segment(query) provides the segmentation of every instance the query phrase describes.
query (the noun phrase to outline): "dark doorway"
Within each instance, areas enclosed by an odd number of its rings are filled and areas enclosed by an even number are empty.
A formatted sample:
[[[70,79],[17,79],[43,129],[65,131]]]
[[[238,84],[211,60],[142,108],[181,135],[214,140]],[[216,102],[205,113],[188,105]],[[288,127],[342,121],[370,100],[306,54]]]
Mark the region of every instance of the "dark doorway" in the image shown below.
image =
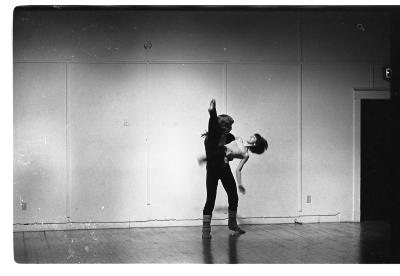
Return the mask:
[[[390,123],[389,112],[390,108],[389,104],[389,100],[374,100],[366,99],[361,101],[361,200],[361,221],[380,220],[386,220],[390,219],[391,189],[389,164],[390,156],[389,121]]]

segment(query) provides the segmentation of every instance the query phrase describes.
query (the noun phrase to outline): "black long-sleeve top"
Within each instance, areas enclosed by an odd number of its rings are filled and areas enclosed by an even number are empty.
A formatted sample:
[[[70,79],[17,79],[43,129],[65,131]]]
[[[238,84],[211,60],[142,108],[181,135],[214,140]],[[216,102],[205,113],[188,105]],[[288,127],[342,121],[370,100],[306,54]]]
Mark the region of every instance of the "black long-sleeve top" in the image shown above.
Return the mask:
[[[224,162],[225,153],[225,149],[224,145],[225,145],[235,140],[235,136],[230,133],[224,133],[220,127],[218,123],[218,119],[216,109],[209,111],[210,115],[208,127],[208,133],[206,138],[204,142],[207,159],[207,168],[220,168],[229,164]]]

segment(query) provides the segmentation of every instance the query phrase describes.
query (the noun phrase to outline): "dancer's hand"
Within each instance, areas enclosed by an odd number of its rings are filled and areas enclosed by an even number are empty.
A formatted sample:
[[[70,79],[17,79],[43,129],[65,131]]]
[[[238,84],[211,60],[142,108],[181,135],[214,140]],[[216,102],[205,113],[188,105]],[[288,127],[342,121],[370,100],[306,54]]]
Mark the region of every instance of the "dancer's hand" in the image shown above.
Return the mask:
[[[239,191],[243,194],[247,193],[246,192],[246,189],[243,187],[245,186],[239,185]]]
[[[215,110],[216,108],[216,103],[215,99],[212,99],[210,103],[210,105],[208,109],[209,112]]]
[[[228,161],[232,161],[234,159],[233,154],[231,150],[227,149],[226,152],[226,157]]]

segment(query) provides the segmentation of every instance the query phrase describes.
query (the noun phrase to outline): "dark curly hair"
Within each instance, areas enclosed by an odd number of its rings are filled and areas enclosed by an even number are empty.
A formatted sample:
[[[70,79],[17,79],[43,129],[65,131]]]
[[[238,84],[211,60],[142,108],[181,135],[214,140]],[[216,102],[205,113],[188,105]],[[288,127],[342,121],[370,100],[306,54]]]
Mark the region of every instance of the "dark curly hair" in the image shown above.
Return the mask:
[[[257,154],[261,154],[268,149],[268,144],[267,140],[263,138],[260,134],[256,133],[253,135],[256,137],[256,141],[254,146],[250,147],[249,146],[249,150],[253,153]]]

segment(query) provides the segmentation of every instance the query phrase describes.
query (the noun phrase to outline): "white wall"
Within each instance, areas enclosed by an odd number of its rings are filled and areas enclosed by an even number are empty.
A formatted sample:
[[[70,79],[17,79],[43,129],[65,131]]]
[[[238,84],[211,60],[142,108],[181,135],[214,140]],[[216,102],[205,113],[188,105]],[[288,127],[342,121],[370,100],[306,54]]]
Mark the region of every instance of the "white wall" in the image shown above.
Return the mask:
[[[293,221],[294,217],[315,215],[314,219],[339,220],[350,221],[352,213],[352,152],[353,87],[387,88],[389,84],[380,77],[381,67],[389,61],[389,19],[383,12],[307,12],[254,10],[250,11],[146,11],[120,10],[83,11],[49,10],[15,11],[14,19],[14,223],[71,222],[127,223],[131,226],[172,225],[198,225],[205,198],[205,169],[197,166],[196,157],[205,151],[200,135],[207,126],[209,99],[216,98],[218,112],[231,114],[235,121],[232,132],[245,138],[256,131],[268,138],[270,146],[266,154],[252,157],[244,169],[243,180],[248,189],[247,195],[240,195],[238,211],[242,221],[249,223]],[[226,219],[227,197],[219,186],[214,219]],[[146,51],[142,45],[151,40],[152,48]],[[28,210],[21,210],[21,200],[27,202]],[[312,197],[311,203],[306,202],[307,194]]]
[[[66,84],[65,80],[66,68],[64,64],[40,63],[42,64],[25,63],[14,65],[14,179],[14,223],[35,223],[66,222],[65,208],[66,204],[66,129],[66,103],[65,92]],[[22,211],[22,202],[27,203],[27,211]]]
[[[246,196],[241,196],[239,212],[242,216],[249,217],[265,216],[270,217],[276,217],[297,216],[298,176],[298,119],[298,81],[296,65],[228,65],[228,113],[237,119],[234,125],[234,133],[240,135],[245,139],[254,133],[258,133],[267,138],[269,145],[268,153],[261,155],[252,155],[243,171],[243,182],[247,189]],[[232,169],[236,167],[237,161]]]
[[[307,12],[301,15],[302,45],[302,110],[302,153],[303,213],[310,214],[321,213],[330,214],[340,212],[341,220],[348,221],[352,219],[352,204],[353,188],[352,184],[353,170],[352,164],[353,160],[353,88],[388,87],[388,83],[382,80],[380,71],[384,63],[389,61],[389,24],[388,17],[381,13],[367,12],[359,12],[311,13]],[[306,203],[307,194],[311,196],[311,204]]]
[[[146,141],[145,137],[146,127],[145,115],[147,109],[145,95],[145,65],[119,64],[71,64],[69,68],[69,93],[70,153],[71,157],[70,162],[71,173],[70,184],[71,206],[70,204],[71,219],[75,221],[128,221],[135,217],[143,216],[137,207],[145,205],[146,191]]]
[[[343,220],[349,221],[352,217],[352,204],[353,150],[352,146],[353,132],[353,92],[350,83],[355,87],[368,87],[369,67],[355,64],[347,64],[344,68],[343,64],[321,65],[310,65],[303,66],[303,96],[302,100],[303,114],[302,128],[303,132],[302,150],[303,154],[303,196],[311,195],[312,204],[304,204],[304,212],[310,214],[323,212],[328,214],[340,212]]]
[[[208,118],[207,108],[212,97],[218,101],[219,107],[223,106],[222,68],[221,64],[151,64],[150,69],[149,88],[150,104],[148,108],[149,120],[148,146],[149,150],[149,175],[148,184],[150,188],[148,212],[149,219],[187,219],[200,217],[204,203],[205,193],[205,169],[198,166],[197,157],[204,153],[203,139],[199,135],[207,128]]]

